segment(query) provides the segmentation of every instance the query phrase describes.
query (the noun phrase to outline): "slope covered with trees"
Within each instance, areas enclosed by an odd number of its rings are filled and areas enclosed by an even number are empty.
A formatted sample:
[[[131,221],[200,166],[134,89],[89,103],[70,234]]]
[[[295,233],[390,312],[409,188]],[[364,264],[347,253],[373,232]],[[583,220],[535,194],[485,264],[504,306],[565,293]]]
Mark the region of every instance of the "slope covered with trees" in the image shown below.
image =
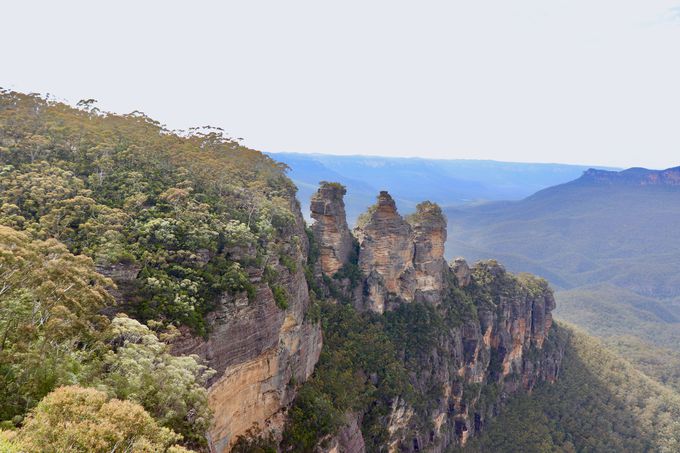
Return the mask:
[[[479,439],[472,442],[465,451],[542,452],[594,452],[617,451],[644,452],[676,452],[680,447],[680,395],[646,376],[629,363],[610,352],[599,342],[576,328],[560,325],[559,334],[568,342],[560,379],[555,384],[541,384],[529,395],[522,395],[511,400],[500,417],[492,421],[488,431]]]
[[[101,410],[101,404],[139,404],[140,416],[150,418],[165,430],[161,440],[146,439],[162,451],[176,442],[201,450],[206,444],[205,433],[212,419],[207,404],[206,383],[213,373],[197,356],[172,356],[169,344],[179,333],[177,328],[189,329],[195,335],[207,335],[205,315],[212,310],[219,294],[241,291],[255,297],[244,267],[253,262],[267,270],[268,256],[287,262],[273,243],[280,229],[293,222],[291,199],[295,189],[284,173],[285,167],[258,152],[243,147],[211,127],[173,133],[139,112],[122,116],[98,111],[91,101],[83,101],[75,108],[33,95],[4,91],[0,93],[0,421],[5,429],[21,428],[16,438],[21,445],[32,445],[30,432],[44,413],[62,410],[65,404],[97,402],[93,413]],[[273,269],[264,276],[282,307],[287,297]],[[65,385],[98,388],[104,396],[56,390]],[[124,271],[132,275],[128,288],[117,288],[108,277]],[[76,451],[92,451],[84,443]],[[54,390],[54,398],[39,403]]]

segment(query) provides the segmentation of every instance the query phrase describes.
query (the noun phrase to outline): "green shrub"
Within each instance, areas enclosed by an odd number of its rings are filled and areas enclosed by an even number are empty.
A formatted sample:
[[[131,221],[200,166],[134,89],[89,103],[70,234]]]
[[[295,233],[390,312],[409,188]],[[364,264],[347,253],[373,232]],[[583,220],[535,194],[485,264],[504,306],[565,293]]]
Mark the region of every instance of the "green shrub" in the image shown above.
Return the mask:
[[[288,295],[284,287],[279,285],[275,284],[269,286],[273,294],[274,299],[278,307],[283,310],[287,309],[289,305],[288,299]]]

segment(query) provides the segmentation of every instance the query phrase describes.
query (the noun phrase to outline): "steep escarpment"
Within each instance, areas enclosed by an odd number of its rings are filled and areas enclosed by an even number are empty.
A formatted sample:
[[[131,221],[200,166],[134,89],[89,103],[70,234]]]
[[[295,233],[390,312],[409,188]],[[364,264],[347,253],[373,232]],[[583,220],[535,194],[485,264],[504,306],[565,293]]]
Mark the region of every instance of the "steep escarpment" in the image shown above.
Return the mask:
[[[55,243],[87,265],[73,268],[82,287],[107,284],[106,304],[91,305],[82,288],[55,274],[45,280],[45,293],[85,302],[88,316],[48,313],[44,318],[69,320],[54,329],[58,343],[39,333],[44,320],[35,325],[37,310],[12,309],[26,318],[3,325],[4,337],[29,338],[18,329],[32,328],[34,342],[49,341],[56,352],[52,361],[41,357],[45,372],[35,365],[22,368],[24,352],[0,348],[0,388],[13,389],[14,399],[0,399],[0,421],[14,426],[47,393],[62,384],[102,385],[108,378],[117,397],[141,401],[160,423],[182,434],[184,445],[200,450],[225,451],[255,423],[264,429],[280,427],[283,413],[301,384],[311,375],[322,348],[321,330],[308,289],[306,270],[309,247],[307,233],[293,187],[282,165],[209,127],[177,132],[168,130],[140,112],[122,116],[99,111],[88,100],[76,108],[36,96],[0,90],[0,225],[12,231],[2,237],[21,237],[45,249],[45,264],[55,265]],[[133,360],[134,366],[115,367],[112,354],[123,354],[127,345],[135,351],[148,347],[150,356],[161,355],[161,359]],[[140,335],[110,335],[115,339],[105,343],[109,322],[118,315],[118,323],[163,344],[131,342]],[[30,302],[45,310],[47,301],[37,297],[17,296],[18,308]],[[96,342],[79,336],[93,329]],[[0,278],[20,274],[0,269]],[[35,347],[37,358],[47,349]],[[133,377],[125,374],[125,369],[136,370]],[[89,372],[99,366],[102,376]]]
[[[311,304],[304,272],[308,246],[303,222],[297,202],[291,198],[291,208],[296,220],[275,239],[275,246],[280,255],[270,256],[265,268],[254,266],[246,268],[254,295],[249,301],[247,292],[222,295],[215,310],[207,316],[209,335],[203,339],[189,334],[175,344],[175,352],[186,354],[196,354],[205,359],[217,373],[210,383],[209,392],[210,406],[214,413],[214,422],[209,434],[211,447],[216,451],[228,451],[238,439],[254,426],[276,434],[281,432],[285,418],[285,411],[296,395],[296,387],[290,383],[303,382],[309,378],[320,355],[322,340],[320,325],[308,315]]]
[[[368,451],[388,446],[390,451],[443,451],[449,447],[465,445],[469,438],[484,430],[487,421],[499,412],[508,395],[530,390],[539,382],[553,382],[558,378],[564,347],[550,335],[555,304],[552,292],[544,280],[528,275],[512,275],[495,261],[480,262],[471,267],[461,258],[448,265],[443,259],[446,239],[446,220],[437,205],[427,202],[420,204],[414,214],[404,219],[397,212],[394,201],[387,192],[381,192],[376,205],[363,215],[354,233],[359,243],[357,262],[347,261],[341,264],[346,268],[357,265],[361,277],[349,283],[342,272],[327,276],[321,283],[331,287],[325,291],[336,304],[346,305],[384,332],[392,346],[390,350],[403,372],[397,375],[407,379],[400,392],[389,396],[379,392],[374,402],[357,411],[356,407],[337,423],[337,437],[325,438],[326,446],[344,451],[356,451],[342,443],[348,431],[357,434],[352,428],[359,419],[362,429],[362,443]],[[326,388],[323,373],[333,374],[339,371],[321,355],[320,368],[313,379],[322,390]],[[399,379],[379,372],[364,375],[370,385],[381,388],[383,379]],[[341,347],[331,340],[329,355],[339,354]],[[330,388],[325,394],[332,400],[337,399]],[[382,412],[374,410],[376,404],[386,407]],[[323,191],[318,191],[316,201],[323,197]],[[328,308],[327,312],[335,315],[337,309]],[[336,403],[336,410],[348,409]]]
[[[530,395],[521,395],[511,400],[499,417],[492,420],[482,436],[471,440],[466,451],[479,453],[514,451],[529,452],[548,451],[562,453],[587,451],[598,452],[677,452],[680,446],[680,428],[676,421],[680,415],[680,397],[677,392],[643,374],[624,358],[613,353],[601,343],[573,326],[559,323],[550,334],[565,344],[565,353],[559,380],[553,384],[538,384]]]

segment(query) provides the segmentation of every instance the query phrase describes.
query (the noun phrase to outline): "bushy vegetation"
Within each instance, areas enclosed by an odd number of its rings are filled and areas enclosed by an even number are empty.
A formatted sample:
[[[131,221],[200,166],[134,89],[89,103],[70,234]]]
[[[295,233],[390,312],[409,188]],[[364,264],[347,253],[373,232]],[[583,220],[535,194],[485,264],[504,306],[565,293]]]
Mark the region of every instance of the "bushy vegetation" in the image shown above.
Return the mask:
[[[133,401],[142,405],[159,423],[172,429],[183,436],[185,441],[198,445],[204,443],[204,433],[208,430],[211,418],[207,405],[207,396],[205,385],[214,372],[200,363],[199,358],[194,356],[177,356],[170,354],[169,347],[161,338],[167,341],[177,334],[174,330],[162,332],[158,334],[139,322],[124,315],[118,315],[104,332],[104,340],[110,348],[103,357],[98,387],[105,388],[118,398]]]
[[[103,287],[110,282],[95,272],[93,262],[85,256],[73,256],[64,245],[53,239],[32,241],[27,235],[7,227],[0,226],[0,420],[11,420],[22,415],[56,386],[76,382],[93,372],[91,368],[105,348],[100,336],[109,320],[98,314],[100,309],[111,303],[111,298]]]
[[[74,451],[182,451],[170,445],[179,442],[190,448],[205,449],[205,433],[211,421],[205,386],[212,373],[194,356],[172,356],[169,345],[183,325],[197,335],[206,334],[205,316],[224,293],[246,293],[251,300],[256,292],[245,270],[251,266],[263,270],[279,307],[286,310],[289,297],[278,273],[296,271],[303,243],[290,232],[296,220],[291,210],[295,188],[285,176],[285,168],[257,151],[249,150],[212,127],[173,132],[139,112],[122,116],[98,111],[89,100],[75,108],[36,96],[0,90],[0,426],[7,430],[0,437],[0,450],[63,451],[67,448],[52,439],[63,429],[63,442],[72,442]],[[101,275],[129,274],[133,280],[114,292],[114,282]],[[76,407],[82,419],[70,420],[65,406]],[[89,440],[83,437],[89,428],[98,434]],[[101,417],[101,426],[90,426],[94,417]],[[122,295],[117,306],[110,294]]]
[[[0,226],[0,403],[0,422],[7,428],[21,427],[21,438],[32,438],[30,432],[35,426],[24,416],[58,386],[69,385],[94,386],[110,395],[142,406],[146,417],[153,417],[155,423],[172,433],[173,442],[181,439],[186,445],[200,446],[205,444],[204,434],[211,419],[207,406],[207,395],[204,385],[211,373],[196,357],[171,355],[165,341],[176,333],[172,328],[164,330],[159,322],[155,325],[161,330],[157,333],[136,321],[121,314],[112,321],[98,313],[113,302],[103,286],[112,283],[95,272],[93,260],[83,255],[75,256],[56,240],[32,240],[25,234],[7,227]],[[81,451],[99,451],[82,447]]]
[[[32,412],[23,426],[17,433],[5,434],[5,446],[0,440],[0,448],[18,452],[29,451],[50,453],[67,452],[80,452],[84,453],[117,451],[182,453],[190,451],[175,444],[181,437],[167,428],[161,427],[140,405],[127,401],[109,398],[104,392],[75,386],[59,387],[44,398]]]
[[[324,347],[313,377],[302,386],[290,413],[288,425],[284,434],[284,444],[293,451],[311,452],[324,436],[335,433],[346,422],[345,417],[348,412],[364,412],[363,430],[367,441],[375,443],[367,445],[370,451],[384,445],[387,433],[380,417],[387,415],[392,399],[400,395],[410,395],[410,388],[405,369],[397,357],[395,348],[385,331],[381,317],[357,311],[350,305],[322,303],[322,323],[324,334]]]
[[[5,91],[0,93],[0,224],[24,231],[35,239],[56,238],[76,254],[86,254],[102,267],[120,263],[139,270],[138,285],[139,300],[127,309],[142,320],[157,319],[190,326],[200,333],[204,332],[203,315],[212,309],[216,295],[224,291],[238,292],[250,289],[242,260],[261,260],[282,254],[272,239],[295,220],[289,208],[294,187],[284,174],[284,168],[260,153],[243,147],[215,129],[196,129],[177,135],[139,112],[127,115],[116,115],[100,112],[87,102],[77,109],[34,96]],[[233,259],[229,252],[242,250]]]

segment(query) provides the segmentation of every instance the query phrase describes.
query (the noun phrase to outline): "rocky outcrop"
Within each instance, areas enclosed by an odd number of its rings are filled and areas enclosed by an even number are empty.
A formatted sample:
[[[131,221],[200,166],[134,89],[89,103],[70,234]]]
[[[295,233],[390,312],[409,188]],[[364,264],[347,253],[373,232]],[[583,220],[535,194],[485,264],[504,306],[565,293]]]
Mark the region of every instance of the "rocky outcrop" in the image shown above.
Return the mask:
[[[126,304],[127,300],[127,295],[133,292],[135,288],[135,283],[138,275],[141,269],[141,265],[136,264],[115,263],[117,264],[97,264],[96,267],[97,272],[109,278],[115,283],[115,287],[107,288],[108,292],[114,297],[117,306],[122,306]],[[114,311],[118,308],[112,308]]]
[[[413,264],[414,255],[413,232],[411,226],[398,214],[394,200],[386,191],[381,191],[377,203],[364,217],[355,231],[360,247],[358,263],[360,270],[367,278],[364,291],[365,297],[364,301],[367,308],[378,313],[383,313],[391,302],[398,298],[407,301],[412,301],[415,294],[415,270]]]
[[[364,453],[366,449],[363,436],[361,430],[361,422],[360,417],[356,414],[348,414],[349,421],[343,426],[342,426],[337,434],[331,439],[330,444],[327,448],[323,449],[324,453]]]
[[[457,285],[462,288],[463,288],[469,285],[471,281],[471,272],[469,266],[464,258],[458,256],[451,264],[451,269],[456,279]]]
[[[469,283],[463,289],[454,277],[449,280],[453,285],[441,301],[441,308],[449,309],[468,297],[474,302],[471,306],[458,308],[459,312],[456,318],[449,317],[444,327],[433,327],[432,333],[439,341],[423,354],[412,371],[411,382],[419,395],[437,395],[428,401],[429,407],[419,413],[406,400],[395,404],[388,420],[392,451],[446,451],[451,445],[464,445],[468,439],[483,430],[487,421],[500,411],[504,400],[517,391],[530,391],[540,381],[552,382],[557,379],[563,354],[563,346],[547,341],[552,324],[551,312],[555,305],[552,293],[544,280],[528,276],[513,277],[498,262],[480,262],[470,270]],[[458,326],[452,320],[463,321]],[[428,431],[422,426],[432,426]]]
[[[346,220],[345,207],[343,197],[346,192],[345,187],[337,183],[323,183],[311,200],[311,216],[314,221],[312,229],[319,248],[319,264],[323,273],[331,276],[338,272],[348,260],[353,247],[352,236]]]
[[[556,302],[545,280],[527,275],[513,276],[495,261],[480,262],[471,268],[463,258],[458,258],[449,265],[444,259],[444,246],[446,239],[446,220],[438,206],[428,202],[420,204],[414,214],[404,219],[398,214],[394,200],[385,192],[380,192],[377,204],[362,216],[355,231],[359,244],[358,266],[361,272],[361,280],[358,284],[363,290],[351,301],[356,308],[382,313],[389,310],[399,311],[404,304],[422,304],[429,307],[427,316],[405,319],[410,325],[401,328],[404,338],[395,340],[397,348],[405,356],[411,383],[417,395],[427,395],[426,402],[415,406],[406,395],[395,398],[384,421],[387,431],[389,451],[445,451],[452,446],[465,444],[469,438],[484,429],[485,422],[500,411],[504,400],[515,391],[530,391],[538,382],[557,380],[564,347],[551,339],[552,313]],[[427,341],[409,345],[415,332],[427,332]],[[340,449],[339,436],[332,443]]]
[[[379,314],[403,302],[426,301],[436,304],[441,298],[447,266],[444,256],[444,245],[447,237],[446,220],[438,206],[434,203],[426,202],[419,204],[415,213],[405,219],[401,217],[397,211],[395,202],[387,192],[383,191],[379,195],[377,204],[366,213],[355,230],[359,245],[359,266],[365,278],[363,306]]]
[[[428,301],[435,304],[441,299],[441,293],[444,288],[445,273],[447,266],[444,256],[445,244],[447,237],[446,219],[438,205],[430,202],[425,202],[418,205],[415,213],[405,219],[412,226],[414,247],[413,266],[415,270],[415,293],[417,301]]]

